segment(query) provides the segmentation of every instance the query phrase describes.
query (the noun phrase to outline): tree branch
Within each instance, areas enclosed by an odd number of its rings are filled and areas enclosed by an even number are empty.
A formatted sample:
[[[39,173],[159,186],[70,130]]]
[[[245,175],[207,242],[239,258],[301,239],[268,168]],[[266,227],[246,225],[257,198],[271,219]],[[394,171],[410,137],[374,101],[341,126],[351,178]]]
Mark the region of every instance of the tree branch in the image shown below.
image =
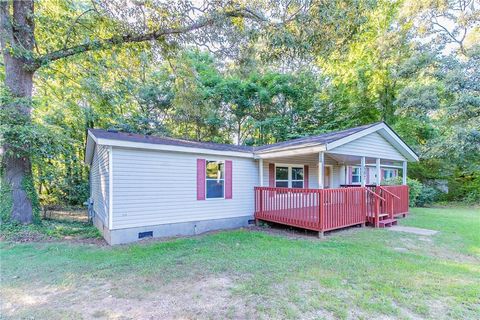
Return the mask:
[[[99,39],[78,45],[51,52],[35,58],[31,66],[36,69],[51,62],[86,52],[107,49],[117,45],[121,45],[127,43],[136,43],[155,40],[162,38],[169,35],[175,35],[187,33],[206,27],[213,24],[220,19],[220,15],[210,15],[212,16],[202,18],[188,25],[175,28],[166,28],[142,34],[129,34],[119,35],[106,39]],[[249,10],[234,10],[221,14],[225,17],[244,17],[256,20],[264,20],[260,17]]]

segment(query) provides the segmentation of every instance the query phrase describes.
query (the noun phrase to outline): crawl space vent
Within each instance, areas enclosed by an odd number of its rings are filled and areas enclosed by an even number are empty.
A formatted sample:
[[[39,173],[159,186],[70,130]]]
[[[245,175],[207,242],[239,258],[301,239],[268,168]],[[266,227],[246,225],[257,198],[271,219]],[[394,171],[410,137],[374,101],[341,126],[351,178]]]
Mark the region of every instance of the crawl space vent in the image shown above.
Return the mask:
[[[153,231],[149,231],[145,232],[141,232],[138,234],[138,238],[140,239],[144,238],[153,237]]]

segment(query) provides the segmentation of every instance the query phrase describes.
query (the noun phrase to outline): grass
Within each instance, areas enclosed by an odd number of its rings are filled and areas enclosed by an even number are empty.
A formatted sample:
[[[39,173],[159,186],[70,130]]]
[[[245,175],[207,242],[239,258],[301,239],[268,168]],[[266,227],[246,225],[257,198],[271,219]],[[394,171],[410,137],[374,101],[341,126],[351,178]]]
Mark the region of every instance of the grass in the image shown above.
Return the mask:
[[[3,240],[20,242],[46,240],[56,240],[73,238],[78,240],[85,239],[100,239],[102,234],[92,225],[86,222],[80,221],[74,221],[51,219],[43,220],[38,224],[34,224],[26,226],[14,223],[3,223],[0,228],[0,233]]]
[[[355,228],[329,235],[325,241],[307,237],[291,238],[269,232],[242,230],[223,232],[162,242],[150,242],[118,247],[101,247],[97,245],[62,242],[43,242],[19,243],[4,241],[1,245],[1,261],[2,313],[9,318],[46,318],[50,319],[81,318],[218,318],[309,319],[386,318],[403,319],[420,318],[443,319],[480,319],[480,211],[470,208],[434,208],[430,209],[413,209],[410,217],[401,220],[401,224],[438,230],[438,234],[430,237],[370,228]]]
[[[48,218],[41,219],[41,222],[25,226],[17,223],[0,223],[0,239],[8,241],[23,242],[49,240],[59,240],[64,239],[83,240],[87,239],[92,240],[96,240],[101,239],[101,234],[92,224],[88,223],[88,219],[85,210],[76,208],[68,210],[49,211]]]

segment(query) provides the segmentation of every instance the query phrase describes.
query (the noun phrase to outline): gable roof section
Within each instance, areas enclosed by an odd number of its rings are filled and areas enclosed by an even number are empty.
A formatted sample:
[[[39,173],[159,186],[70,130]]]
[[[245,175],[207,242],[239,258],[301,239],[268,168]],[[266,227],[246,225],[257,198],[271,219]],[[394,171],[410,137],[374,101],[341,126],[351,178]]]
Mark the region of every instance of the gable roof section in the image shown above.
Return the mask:
[[[407,160],[412,161],[418,161],[419,159],[418,155],[399,137],[393,129],[384,122],[380,122],[374,124],[370,127],[364,129],[337,140],[326,143],[326,150],[331,150],[345,144],[375,132],[379,134],[400,152]]]
[[[379,124],[380,123],[375,123],[367,125],[346,129],[347,130],[336,131],[318,135],[298,138],[282,142],[255,147],[255,151],[260,153],[269,151],[274,150],[282,149],[299,146],[324,144],[338,140],[358,132]]]
[[[283,152],[289,152],[299,149],[309,148],[310,151],[330,150],[374,132],[378,132],[381,135],[399,151],[407,159],[411,161],[418,161],[418,157],[412,149],[384,122],[375,123],[339,131],[332,132],[318,135],[299,138],[277,143],[255,147],[197,141],[155,136],[103,130],[104,129],[89,129],[88,131],[85,161],[90,164],[93,153],[94,144],[160,150],[166,150],[183,152],[213,154],[221,155],[247,157],[261,157],[268,154]]]

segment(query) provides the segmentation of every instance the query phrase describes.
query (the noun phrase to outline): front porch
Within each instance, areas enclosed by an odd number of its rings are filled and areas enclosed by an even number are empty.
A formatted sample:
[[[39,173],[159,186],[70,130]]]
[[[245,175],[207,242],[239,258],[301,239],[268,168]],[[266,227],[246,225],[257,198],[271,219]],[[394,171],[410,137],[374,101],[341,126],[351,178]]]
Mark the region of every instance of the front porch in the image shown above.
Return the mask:
[[[388,158],[374,158],[371,152],[365,152],[368,156],[361,156],[353,150],[350,154],[324,151],[296,150],[294,154],[276,153],[266,154],[258,160],[260,177],[259,186],[255,188],[255,219],[273,222],[316,231],[321,235],[326,231],[357,225],[370,225],[374,227],[388,227],[396,224],[398,215],[405,217],[408,213],[409,193],[407,184],[407,160],[399,156],[394,155]],[[401,177],[402,185],[382,185],[388,180]],[[263,185],[268,180],[268,187]],[[378,155],[386,155],[380,151]]]
[[[255,219],[262,220],[318,231],[321,236],[326,231],[352,226],[368,224],[377,227],[387,227],[397,223],[396,217],[408,214],[409,194],[407,183],[407,161],[418,161],[418,157],[385,123],[356,131],[345,131],[317,136],[316,138],[301,138],[285,143],[275,144],[258,149],[255,154],[258,160],[259,186],[255,188]],[[400,185],[390,185],[393,181],[399,181]]]

